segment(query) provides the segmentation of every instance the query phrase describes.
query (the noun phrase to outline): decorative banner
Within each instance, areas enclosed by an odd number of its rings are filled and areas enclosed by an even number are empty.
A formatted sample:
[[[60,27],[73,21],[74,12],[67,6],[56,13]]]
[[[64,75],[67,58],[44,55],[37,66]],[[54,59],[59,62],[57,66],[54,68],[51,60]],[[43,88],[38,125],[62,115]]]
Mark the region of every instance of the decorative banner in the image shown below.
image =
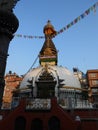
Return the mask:
[[[49,99],[27,99],[26,106],[26,110],[37,110],[35,111],[44,110],[50,110],[51,108],[51,100]]]
[[[42,39],[46,37],[42,36],[36,36],[26,35],[18,34],[14,34],[14,36],[22,38],[27,38],[31,39],[36,38]]]
[[[71,22],[64,27],[58,31],[57,31],[56,35],[52,36],[54,37],[59,34],[62,33],[68,29],[72,26],[74,25],[82,19],[84,18],[89,14],[90,14],[91,11],[94,11],[95,14],[96,10],[97,5],[98,6],[98,2],[96,3],[88,9],[82,14],[76,18]],[[42,36],[34,36],[26,35],[18,34],[13,35],[15,36],[25,38],[33,39],[34,38],[42,39],[46,37]]]
[[[96,12],[96,7],[98,6],[98,2],[96,3],[88,9],[82,14],[76,18],[74,20],[64,27],[57,32],[57,35],[64,32],[64,31],[68,29],[72,26],[78,22],[82,19],[84,18],[92,11]]]

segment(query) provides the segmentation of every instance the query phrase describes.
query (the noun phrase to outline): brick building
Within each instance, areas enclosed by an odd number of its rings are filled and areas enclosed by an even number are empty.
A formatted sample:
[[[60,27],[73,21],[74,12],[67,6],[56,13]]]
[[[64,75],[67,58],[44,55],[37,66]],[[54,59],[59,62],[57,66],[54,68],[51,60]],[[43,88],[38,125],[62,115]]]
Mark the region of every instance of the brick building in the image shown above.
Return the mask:
[[[5,86],[3,98],[3,109],[5,107],[6,108],[10,107],[11,101],[12,101],[13,91],[17,88],[19,87],[21,80],[22,82],[23,77],[18,76],[16,73],[12,73],[10,70],[9,73],[5,75]]]
[[[90,101],[94,102],[95,105],[98,105],[98,69],[91,69],[93,70],[88,70],[87,73],[88,87],[88,93]]]

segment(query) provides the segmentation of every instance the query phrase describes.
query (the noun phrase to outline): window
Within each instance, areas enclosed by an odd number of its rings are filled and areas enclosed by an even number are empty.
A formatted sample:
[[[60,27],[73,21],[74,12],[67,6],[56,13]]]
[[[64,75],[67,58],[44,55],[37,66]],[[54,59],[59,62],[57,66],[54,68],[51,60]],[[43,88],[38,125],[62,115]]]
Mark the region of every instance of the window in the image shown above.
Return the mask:
[[[92,93],[98,93],[98,88],[94,88],[93,90],[92,88]]]
[[[31,130],[43,130],[43,124],[42,120],[41,120],[37,118],[33,120],[32,119]]]
[[[96,76],[96,73],[90,73],[89,76],[93,78],[97,77]]]
[[[92,80],[92,85],[98,85],[98,80]]]
[[[15,121],[15,129],[13,130],[26,130],[26,119],[23,117],[17,117]]]
[[[54,116],[50,118],[49,121],[48,126],[49,124],[49,130],[54,130],[55,127],[55,130],[60,130],[60,120],[56,117]]]

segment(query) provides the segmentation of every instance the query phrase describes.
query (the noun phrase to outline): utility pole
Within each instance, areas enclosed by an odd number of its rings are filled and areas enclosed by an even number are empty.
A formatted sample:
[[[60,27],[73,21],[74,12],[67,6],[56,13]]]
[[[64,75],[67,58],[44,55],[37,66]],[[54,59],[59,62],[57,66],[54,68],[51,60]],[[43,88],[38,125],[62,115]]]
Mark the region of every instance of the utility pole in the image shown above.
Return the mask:
[[[18,28],[19,24],[19,22],[16,16],[14,15],[13,10],[13,9],[15,5],[18,0],[1,0],[0,3],[0,109],[2,105],[2,100],[4,89],[5,83],[4,78],[6,66],[6,63],[8,55],[8,51],[10,42],[13,38],[13,34],[15,33]]]

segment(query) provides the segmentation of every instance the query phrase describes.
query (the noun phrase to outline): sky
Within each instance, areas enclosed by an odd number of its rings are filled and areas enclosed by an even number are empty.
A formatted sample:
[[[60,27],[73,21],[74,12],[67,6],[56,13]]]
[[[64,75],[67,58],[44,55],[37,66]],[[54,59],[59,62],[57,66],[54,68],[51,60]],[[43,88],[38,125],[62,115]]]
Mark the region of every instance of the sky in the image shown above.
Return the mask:
[[[45,39],[33,38],[32,39],[28,38],[21,37],[17,37],[17,34],[32,36],[44,36],[43,31],[43,29],[49,19],[57,32],[58,31],[74,20],[76,18],[82,14],[89,8],[98,1],[96,0],[20,0],[17,4],[14,10],[13,10],[19,21],[19,27],[15,34],[15,36],[10,43],[9,49],[8,52],[9,55],[7,59],[7,63],[6,70],[5,74],[9,72],[10,70],[20,75],[26,74],[33,64],[38,55],[40,50],[43,45]],[[77,67],[78,68],[85,73],[90,69],[98,69],[98,8],[97,6],[96,11],[97,12],[91,11],[86,17],[82,19],[78,22],[62,33],[61,33],[54,38],[53,37],[53,41],[58,51],[58,65],[61,66],[67,67],[68,69],[72,71],[73,67]],[[39,66],[39,60],[33,65],[34,69],[35,67]]]

